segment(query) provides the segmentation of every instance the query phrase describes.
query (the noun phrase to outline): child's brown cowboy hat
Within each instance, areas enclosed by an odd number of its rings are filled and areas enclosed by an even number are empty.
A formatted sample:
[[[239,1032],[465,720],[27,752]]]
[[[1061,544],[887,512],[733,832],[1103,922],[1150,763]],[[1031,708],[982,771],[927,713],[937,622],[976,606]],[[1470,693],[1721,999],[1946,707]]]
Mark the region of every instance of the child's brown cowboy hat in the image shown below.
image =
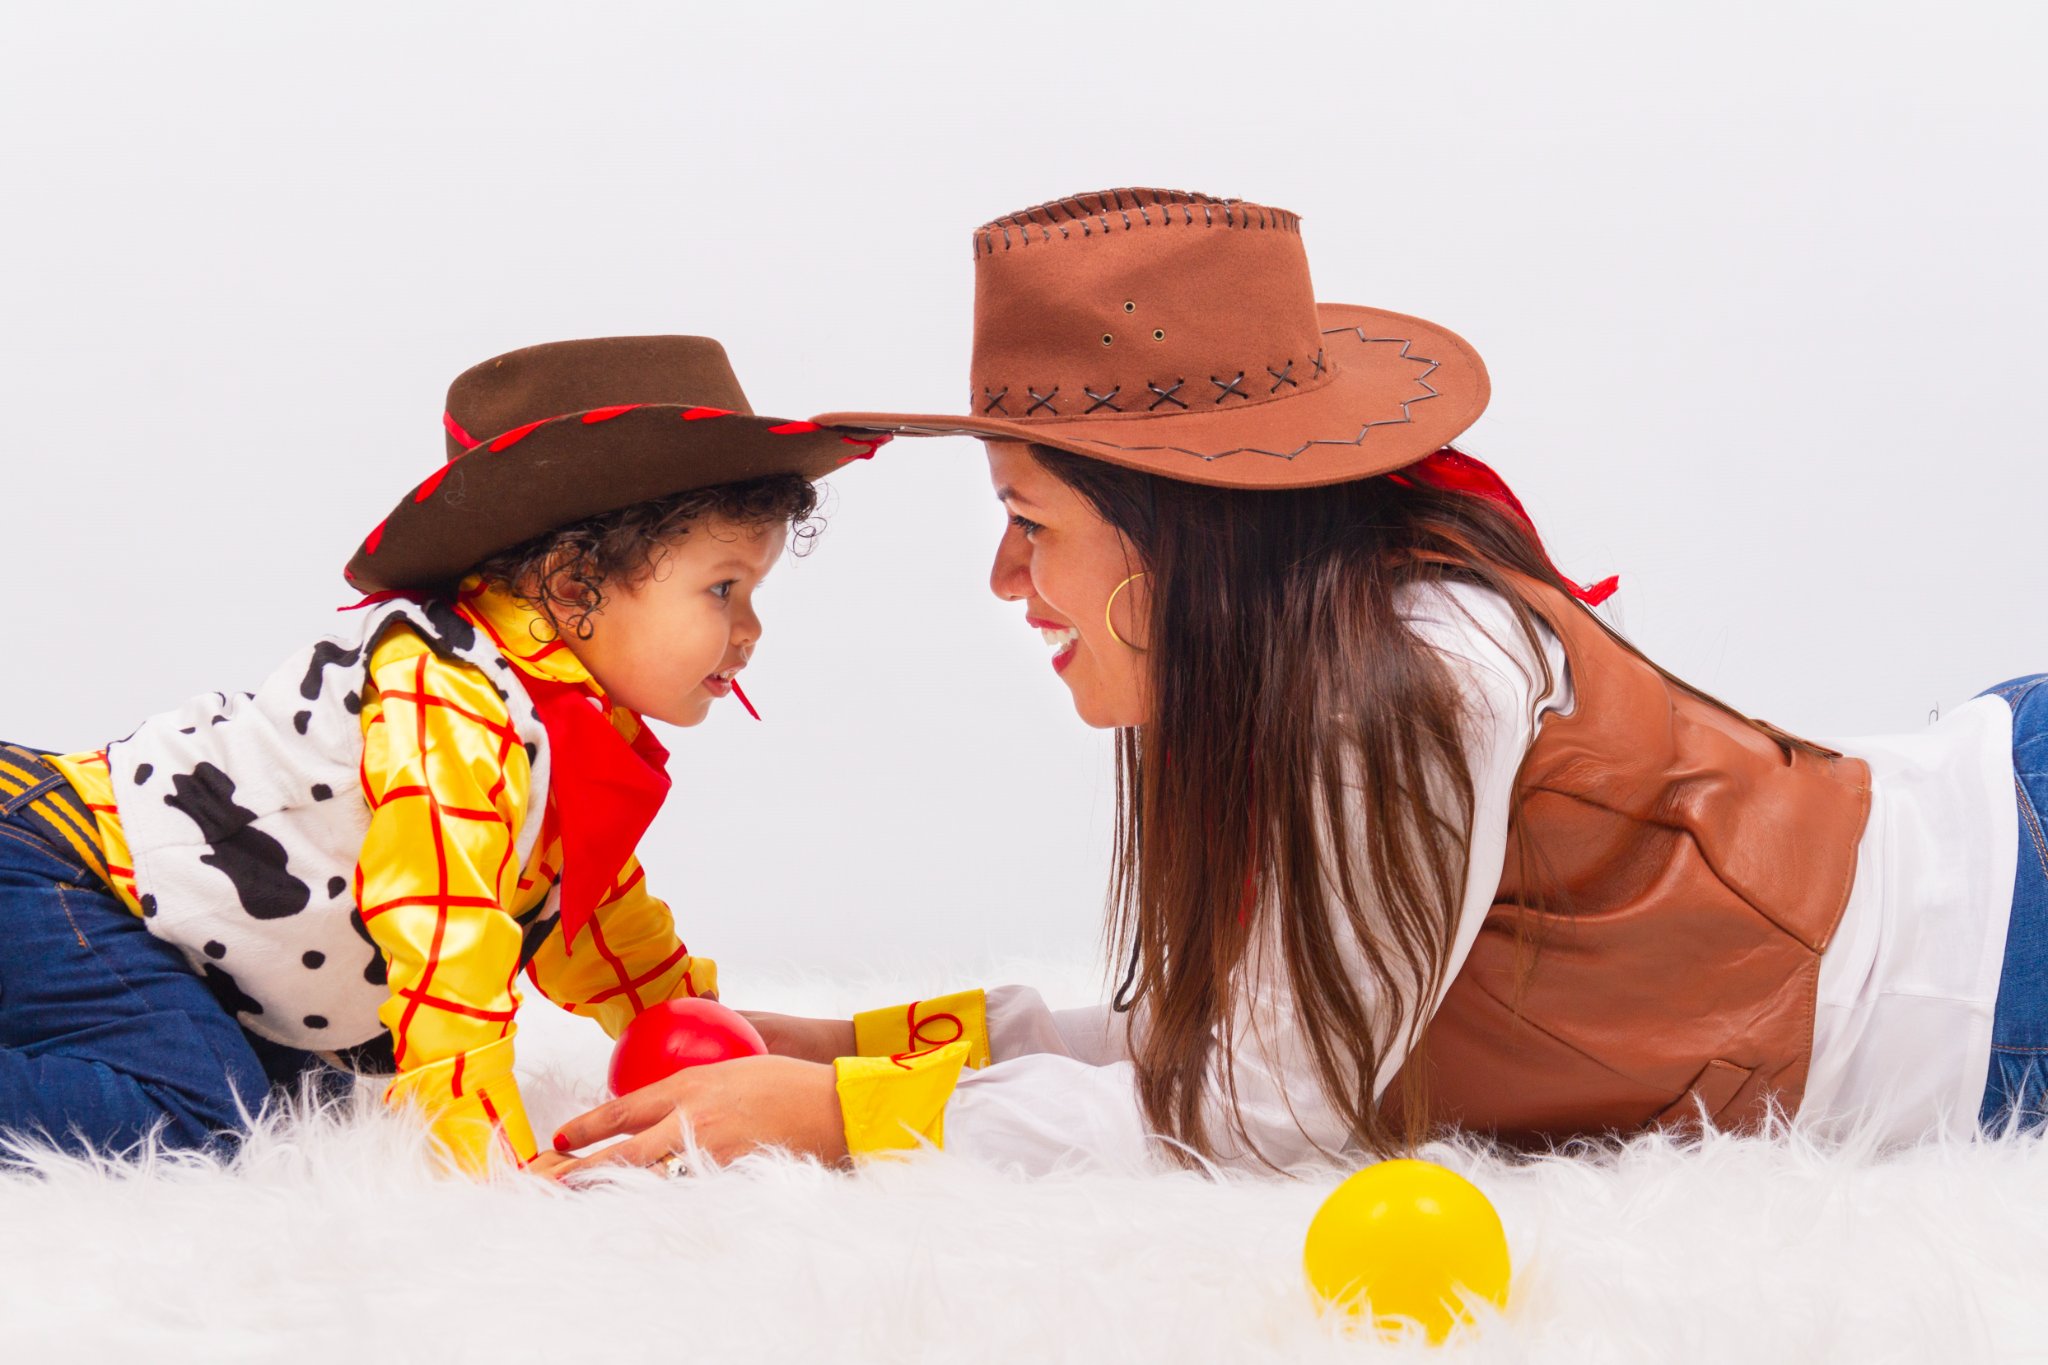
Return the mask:
[[[916,435],[960,434],[1034,442],[1191,482],[1243,488],[1311,487],[1384,473],[1426,458],[1469,427],[1488,403],[1489,383],[1481,358],[1458,335],[1421,319],[1370,308],[1316,303],[1295,213],[1191,192],[1126,188],[1077,195],[1001,217],[975,231],[976,293],[970,416],[841,411],[816,418],[821,423]]]
[[[808,422],[754,416],[720,343],[704,336],[642,336],[563,341],[524,348],[481,363],[453,380],[444,414],[448,461],[408,494],[364,541],[344,570],[351,584],[364,591],[435,588],[452,584],[480,560],[560,526],[638,502],[716,485],[789,472],[813,480],[874,451],[878,440]]]

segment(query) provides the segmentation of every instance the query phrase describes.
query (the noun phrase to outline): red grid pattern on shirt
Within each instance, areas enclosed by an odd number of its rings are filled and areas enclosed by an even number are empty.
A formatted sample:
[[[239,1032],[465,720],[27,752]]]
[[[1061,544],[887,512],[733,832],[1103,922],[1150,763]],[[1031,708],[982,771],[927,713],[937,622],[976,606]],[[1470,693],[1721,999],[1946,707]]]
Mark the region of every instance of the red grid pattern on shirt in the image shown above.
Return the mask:
[[[657,980],[689,955],[686,945],[680,943],[671,954],[654,967],[638,975],[596,993],[584,1004],[593,1005],[605,1003],[623,994],[628,995],[637,1013],[646,1007],[638,993],[639,989]],[[687,994],[695,995],[694,987],[690,982],[690,973],[684,973]]]
[[[573,1009],[605,1003],[624,994],[635,1014],[642,1012],[648,1003],[640,995],[641,989],[658,979],[688,954],[686,946],[679,945],[659,966],[635,975],[604,939],[602,911],[642,885],[645,874],[635,861],[623,884],[615,883],[595,909],[591,922],[593,943],[602,960],[611,968],[616,982],[585,1001],[557,1000],[564,1008]],[[463,616],[485,633],[503,656],[522,666],[537,665],[568,648],[558,636],[522,649],[495,626],[483,612],[471,609],[466,601],[458,605]],[[556,870],[549,862],[559,863],[559,830],[553,800],[549,799],[541,839],[544,852],[540,874],[543,881],[551,881]],[[600,690],[592,679],[583,683],[595,700],[603,701]],[[535,986],[543,989],[537,972],[529,965],[526,973]],[[694,982],[686,971],[684,983],[687,994],[696,995]],[[531,889],[535,879],[523,876],[518,884],[522,891]]]
[[[366,761],[361,773],[362,790],[373,812],[397,800],[417,800],[426,809],[436,858],[436,890],[364,904],[362,871],[357,869],[356,899],[366,924],[393,909],[433,907],[437,924],[419,982],[393,990],[407,1004],[393,1033],[396,1059],[402,1067],[410,1047],[409,1028],[422,1007],[500,1025],[499,1037],[508,1036],[516,1008],[496,1009],[455,1001],[430,989],[438,969],[450,910],[500,905],[497,896],[456,895],[450,888],[446,846],[452,822],[473,821],[511,826],[496,807],[509,779],[504,770],[513,750],[524,742],[510,723],[483,714],[432,691],[425,654],[415,664],[412,687],[384,690],[369,724],[387,723],[390,703],[413,707],[419,745],[424,751],[427,714],[434,707],[475,726],[495,740],[498,779],[488,794],[492,809],[476,809],[445,804],[424,782],[391,787],[380,795],[371,789]],[[593,993],[588,1001],[557,1000],[564,1008],[590,1007],[625,996],[636,1015],[650,1003],[642,993],[690,955],[680,942],[658,964],[636,973],[604,937],[602,911],[643,886],[645,874],[636,861],[607,892],[592,920],[593,945],[613,977],[613,984]],[[541,830],[531,868],[515,878],[520,896],[558,880],[561,859],[559,816],[551,795],[544,802]],[[538,663],[567,649],[558,637],[522,649],[464,600],[457,610],[487,635],[501,654],[519,666]],[[506,838],[497,886],[516,855],[515,841]],[[507,976],[506,993],[510,997],[520,969],[516,960]],[[686,994],[697,994],[692,974],[685,970],[682,985]],[[533,964],[525,971],[536,986],[547,992]],[[600,702],[602,698],[593,682],[577,679]]]
[[[526,647],[521,648],[495,628],[493,623],[481,612],[469,609],[465,600],[457,606],[462,616],[487,634],[501,655],[515,662],[529,664],[539,663],[566,649],[565,643],[557,636],[544,642],[527,641]]]
[[[361,868],[357,870],[358,901],[365,924],[394,908],[429,906],[436,911],[435,927],[418,982],[394,992],[407,1003],[393,1032],[395,1062],[403,1069],[410,1046],[410,1028],[420,1009],[427,1008],[500,1025],[499,1038],[509,1035],[514,1012],[471,1005],[432,993],[433,978],[440,971],[450,910],[500,905],[496,897],[456,895],[452,890],[448,851],[450,821],[492,822],[504,826],[508,835],[497,873],[500,886],[513,854],[510,820],[494,807],[509,781],[505,770],[512,752],[523,743],[512,725],[485,717],[431,690],[427,670],[431,656],[423,654],[414,661],[412,688],[382,692],[380,709],[373,722],[390,723],[392,703],[409,705],[413,712],[416,751],[424,758],[429,749],[428,718],[436,707],[464,719],[497,739],[497,779],[487,795],[493,806],[490,810],[445,806],[427,782],[397,786],[377,794],[365,780],[364,795],[374,813],[399,800],[419,801],[425,811],[437,868],[434,893],[394,898],[373,905],[361,903]]]
[[[690,956],[687,945],[680,941],[659,963],[635,975],[606,939],[603,932],[604,912],[645,884],[645,870],[635,859],[622,881],[616,881],[596,908],[590,923],[593,945],[614,976],[614,984],[596,991],[585,1000],[572,1000],[547,990],[534,963],[526,968],[528,978],[562,1008],[574,1011],[601,1005],[625,995],[636,1016],[651,1004],[639,993]],[[683,975],[684,993],[693,997],[697,994],[691,972],[686,969]]]

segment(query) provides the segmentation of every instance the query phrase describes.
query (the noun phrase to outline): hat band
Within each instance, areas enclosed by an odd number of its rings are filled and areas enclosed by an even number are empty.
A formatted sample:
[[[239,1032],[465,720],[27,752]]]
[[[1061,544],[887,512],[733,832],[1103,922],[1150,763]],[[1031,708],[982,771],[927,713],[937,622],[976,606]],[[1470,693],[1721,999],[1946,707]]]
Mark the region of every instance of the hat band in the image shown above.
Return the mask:
[[[1044,420],[1111,415],[1142,416],[1228,406],[1251,406],[1316,390],[1334,378],[1334,367],[1325,348],[1318,348],[1313,356],[1282,361],[1192,381],[1184,376],[1143,381],[1142,390],[1119,383],[1083,384],[1077,394],[1056,383],[1042,388],[1029,384],[983,385],[970,401],[980,417]]]
[[[480,442],[470,435],[454,417],[451,412],[444,411],[443,418],[444,428],[452,439],[462,446],[465,451],[474,449]]]

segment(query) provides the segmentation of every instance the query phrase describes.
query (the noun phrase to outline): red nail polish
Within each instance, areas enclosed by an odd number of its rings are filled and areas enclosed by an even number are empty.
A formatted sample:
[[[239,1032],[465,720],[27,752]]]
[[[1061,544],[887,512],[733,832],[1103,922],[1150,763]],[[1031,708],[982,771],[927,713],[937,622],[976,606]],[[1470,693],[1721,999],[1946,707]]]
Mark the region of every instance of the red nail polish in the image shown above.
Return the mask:
[[[571,1145],[564,1134],[558,1132],[552,1139],[552,1146],[557,1153],[566,1153],[572,1150]]]

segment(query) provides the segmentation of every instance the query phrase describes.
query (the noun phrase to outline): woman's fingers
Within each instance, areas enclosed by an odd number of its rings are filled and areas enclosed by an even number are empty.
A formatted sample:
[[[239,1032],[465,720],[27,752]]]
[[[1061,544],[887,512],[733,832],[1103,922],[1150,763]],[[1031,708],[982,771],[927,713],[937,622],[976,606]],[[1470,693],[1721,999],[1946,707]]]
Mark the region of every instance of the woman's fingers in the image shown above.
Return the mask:
[[[570,1160],[548,1174],[558,1180],[589,1169],[612,1165],[651,1166],[661,1163],[678,1151],[682,1144],[680,1119],[676,1118],[647,1130],[586,1157]]]
[[[846,1161],[847,1147],[833,1067],[784,1057],[747,1057],[686,1071],[599,1107],[563,1126],[555,1140],[558,1152],[623,1135],[625,1140],[587,1157],[547,1163],[539,1172],[558,1180],[590,1167],[619,1164],[654,1165],[682,1150],[687,1130],[710,1161],[719,1165],[762,1147],[775,1147],[831,1163]]]
[[[625,1133],[636,1133],[658,1122],[680,1105],[690,1083],[690,1072],[684,1071],[608,1102],[569,1121],[555,1135],[553,1145],[557,1151],[568,1151]]]
[[[554,1151],[543,1151],[534,1160],[526,1164],[525,1171],[529,1174],[550,1178],[557,1176],[562,1170],[577,1160],[574,1156]]]

